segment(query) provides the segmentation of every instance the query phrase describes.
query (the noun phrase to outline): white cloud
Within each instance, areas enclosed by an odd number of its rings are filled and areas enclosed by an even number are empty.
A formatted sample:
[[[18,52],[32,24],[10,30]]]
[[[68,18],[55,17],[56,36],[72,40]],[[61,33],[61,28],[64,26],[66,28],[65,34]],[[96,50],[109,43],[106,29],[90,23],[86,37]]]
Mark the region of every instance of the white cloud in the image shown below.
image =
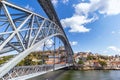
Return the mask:
[[[88,3],[83,3],[85,2],[81,3],[77,4],[78,5],[73,5],[73,6],[75,9],[76,14],[83,15],[88,15],[88,13],[91,13],[99,9],[103,4],[102,2],[104,1],[101,0],[90,0],[90,2]]]
[[[74,4],[73,6],[75,10],[75,14],[74,12],[73,16],[69,17],[70,18],[61,19],[61,22],[64,28],[70,28],[69,32],[88,32],[91,30],[89,29],[84,25],[92,22],[93,22],[98,19],[98,17],[97,13],[102,14],[107,16],[120,14],[120,0],[89,0],[89,2],[81,2],[77,4]],[[91,16],[93,17],[90,17]]]
[[[120,56],[120,48],[115,46],[109,46],[104,50],[102,50],[99,52],[103,54],[101,55],[110,55],[108,56],[119,54]]]
[[[114,34],[117,32],[113,31],[110,33]]]
[[[51,39],[48,39],[45,43],[46,46],[48,47],[52,47],[54,43],[55,42]]]
[[[120,14],[120,7],[119,3],[120,5],[120,0],[88,0],[91,2],[86,3],[82,2],[84,3],[80,3],[74,6],[76,10],[77,13],[79,14],[83,13],[81,14],[88,14],[88,13],[97,11],[101,14],[111,15],[115,15]]]
[[[56,6],[58,6],[56,5],[60,2],[64,4],[65,4],[69,2],[69,0],[60,0],[62,1],[56,0],[52,0],[53,5]]]
[[[110,46],[106,49],[109,49],[119,53],[120,52],[120,48],[118,48],[115,46]]]
[[[108,53],[108,50],[104,50],[106,51],[103,51],[103,53]]]
[[[104,5],[103,9],[99,12],[102,14],[111,15],[115,15],[120,14],[120,0],[105,0],[105,1],[106,2],[102,1],[107,4],[105,5]]]
[[[58,0],[52,0],[53,5],[56,6],[58,4]]]
[[[89,18],[88,14],[89,10],[89,5],[85,3],[85,5],[81,3],[80,3],[76,5],[73,5],[73,6],[75,10],[75,12],[72,17],[63,19],[62,18],[61,22],[64,28],[70,27],[68,28],[70,28],[69,32],[89,32],[90,30],[90,29],[85,27],[85,24],[90,23],[93,21],[94,21],[99,18],[96,16],[98,15],[94,14],[93,17]]]
[[[78,44],[78,42],[77,41],[73,41],[69,43],[73,46]]]
[[[43,44],[42,42],[41,46],[39,46],[39,47],[35,49],[35,51],[39,51],[43,50],[44,45],[45,43],[45,47],[50,48],[53,46],[54,42],[52,39],[50,39],[46,40]]]
[[[62,1],[65,5],[65,3],[69,2],[69,0],[64,0]]]
[[[64,28],[70,27],[69,33],[70,32],[88,32],[91,30],[87,28],[84,26],[84,25],[93,21],[99,18],[95,15],[94,17],[90,18],[87,17],[82,15],[78,15],[74,14],[76,15],[71,16],[73,17],[62,19],[61,22]]]
[[[29,5],[28,4],[24,7],[27,9],[31,11],[34,11],[34,8],[33,8]]]
[[[92,19],[86,19],[86,17],[84,16],[75,15],[70,18],[62,19],[61,22],[64,27],[68,27],[72,28],[68,31],[71,32],[89,32],[91,30],[86,28],[85,29],[84,24],[92,21]]]
[[[120,34],[120,30],[117,30],[115,31],[110,32],[113,34]]]
[[[85,0],[82,0],[83,3]]]

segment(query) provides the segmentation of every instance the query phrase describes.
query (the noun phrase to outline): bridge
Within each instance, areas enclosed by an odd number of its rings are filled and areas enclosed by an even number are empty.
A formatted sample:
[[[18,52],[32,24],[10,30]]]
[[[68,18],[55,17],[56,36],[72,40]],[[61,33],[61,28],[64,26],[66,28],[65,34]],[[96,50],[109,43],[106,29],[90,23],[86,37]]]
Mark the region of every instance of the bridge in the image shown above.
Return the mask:
[[[27,79],[40,75],[56,70],[71,66],[73,65],[73,52],[68,40],[57,15],[52,4],[50,0],[37,0],[37,1],[40,5],[48,17],[48,19],[34,12],[27,9],[14,4],[8,1],[4,0],[0,0],[0,61],[1,59],[0,66],[0,79],[3,80],[23,80]],[[25,65],[20,65],[20,62],[21,64],[23,60]],[[30,59],[32,63],[33,61],[33,65],[31,65],[30,61]],[[37,60],[36,58],[35,56],[37,56]]]

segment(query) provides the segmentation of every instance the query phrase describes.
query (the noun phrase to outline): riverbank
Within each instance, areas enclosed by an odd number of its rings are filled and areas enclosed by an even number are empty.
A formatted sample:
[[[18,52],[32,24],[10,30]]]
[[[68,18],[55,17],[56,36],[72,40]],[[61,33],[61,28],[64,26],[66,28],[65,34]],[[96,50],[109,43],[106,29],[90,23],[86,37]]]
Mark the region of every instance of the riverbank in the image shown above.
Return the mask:
[[[77,69],[78,70],[120,70],[120,66],[115,66],[117,65],[113,66],[115,65],[111,66],[107,66],[109,65],[101,66],[102,65],[95,66],[85,65],[81,64],[83,65],[79,64],[75,64],[72,66],[74,71],[75,70]]]
[[[120,68],[116,67],[112,67],[114,66],[110,67],[99,67],[87,66],[78,66],[74,65],[71,69],[76,70],[120,70]]]

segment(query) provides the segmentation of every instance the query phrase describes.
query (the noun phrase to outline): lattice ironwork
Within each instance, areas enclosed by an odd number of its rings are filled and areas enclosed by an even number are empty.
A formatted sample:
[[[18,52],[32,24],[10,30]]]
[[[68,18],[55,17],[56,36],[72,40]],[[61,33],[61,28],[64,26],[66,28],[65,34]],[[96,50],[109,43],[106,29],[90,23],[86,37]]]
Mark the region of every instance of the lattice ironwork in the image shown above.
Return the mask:
[[[0,0],[0,54],[4,54],[8,52],[16,52],[17,56],[16,56],[0,67],[0,77],[4,76],[7,72],[9,74],[8,72],[15,66],[23,59],[33,51],[39,46],[40,48],[44,42],[45,41],[53,37],[58,37],[63,42],[65,47],[67,51],[67,55],[70,63],[71,61],[72,63],[72,56],[71,56],[73,53],[70,46],[65,34],[62,28],[56,24],[54,22],[39,15],[26,9],[13,4],[3,0]]]

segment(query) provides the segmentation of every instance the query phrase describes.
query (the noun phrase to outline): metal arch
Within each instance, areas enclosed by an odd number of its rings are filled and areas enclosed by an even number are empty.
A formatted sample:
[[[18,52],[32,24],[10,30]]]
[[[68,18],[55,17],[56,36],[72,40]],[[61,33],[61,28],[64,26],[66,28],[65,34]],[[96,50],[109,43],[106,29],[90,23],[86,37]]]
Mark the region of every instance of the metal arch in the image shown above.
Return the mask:
[[[17,56],[13,59],[4,65],[0,68],[0,77],[4,76],[6,73],[7,73],[15,66],[23,59],[28,55],[31,54],[29,53],[33,51],[39,46],[40,48],[40,44],[42,46],[41,44],[45,41],[55,36],[59,36],[57,35],[61,36],[59,35],[64,36],[62,35],[58,33],[59,34],[54,34],[48,37],[47,37],[36,44],[34,45],[22,52]]]
[[[16,51],[20,54],[18,55],[12,59],[7,63],[6,63],[1,67],[0,68],[0,78],[6,74],[11,69],[15,66],[31,52],[35,49],[41,44],[48,39],[55,36],[59,37],[64,43],[66,49],[70,55],[72,54],[70,46],[68,41],[65,35],[63,30],[57,25],[53,22],[35,13],[20,7],[3,0],[1,1],[0,2],[1,8],[3,11],[0,15],[1,20],[0,23],[0,54],[12,51]],[[16,10],[19,12],[15,13],[11,13],[10,9]],[[6,28],[3,32],[2,27],[4,27]],[[70,60],[72,56],[71,56],[68,55]],[[17,13],[20,12],[22,13]]]
[[[51,0],[37,0],[42,7],[46,14],[47,14],[48,18],[54,22],[60,27],[63,32],[63,33],[67,39],[67,36],[66,36],[62,26],[56,12],[52,3]],[[67,41],[72,53],[73,53],[72,49],[69,43],[68,38]]]
[[[70,54],[71,57],[73,55],[73,50],[72,49],[68,39],[67,38],[66,34],[65,33],[53,5],[52,4],[51,0],[37,0],[42,7],[46,14],[46,13],[49,19],[53,21],[61,28],[61,30],[63,31],[63,33],[65,35],[66,41],[63,41],[63,42],[68,42],[64,44],[67,44],[65,45],[66,47],[65,47],[68,51]],[[67,45],[67,46],[66,45]],[[69,48],[69,49],[68,49]]]

